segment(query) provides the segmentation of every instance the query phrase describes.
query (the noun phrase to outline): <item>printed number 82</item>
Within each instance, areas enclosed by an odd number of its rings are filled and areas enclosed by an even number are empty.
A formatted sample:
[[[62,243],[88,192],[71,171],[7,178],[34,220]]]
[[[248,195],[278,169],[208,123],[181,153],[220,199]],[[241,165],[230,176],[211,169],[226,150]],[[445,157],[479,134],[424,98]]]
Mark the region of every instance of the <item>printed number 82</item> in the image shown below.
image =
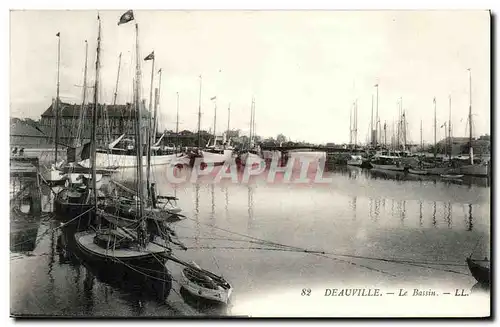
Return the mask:
[[[307,290],[305,287],[303,290],[302,288],[301,296],[310,296],[311,292],[311,289],[307,288]]]

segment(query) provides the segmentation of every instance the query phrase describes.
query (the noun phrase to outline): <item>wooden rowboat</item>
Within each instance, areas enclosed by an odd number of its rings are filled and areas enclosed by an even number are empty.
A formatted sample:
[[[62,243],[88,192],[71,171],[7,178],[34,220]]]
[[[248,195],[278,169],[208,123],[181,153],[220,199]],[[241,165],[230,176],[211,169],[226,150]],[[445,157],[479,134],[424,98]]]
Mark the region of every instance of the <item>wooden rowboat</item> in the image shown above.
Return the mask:
[[[422,175],[427,175],[428,173],[428,171],[427,170],[415,169],[409,168],[408,172],[411,174]]]
[[[191,264],[194,268],[187,267],[182,270],[180,283],[183,288],[193,295],[201,298],[226,304],[228,303],[232,290],[231,285],[226,281],[220,277],[216,278],[213,278],[206,274],[193,262]]]
[[[461,174],[442,174],[440,175],[442,178],[451,179],[459,179],[463,177],[465,175]]]
[[[490,261],[486,259],[482,260],[473,259],[469,257],[469,258],[466,259],[467,264],[472,275],[480,284],[485,285],[489,285],[490,283]]]

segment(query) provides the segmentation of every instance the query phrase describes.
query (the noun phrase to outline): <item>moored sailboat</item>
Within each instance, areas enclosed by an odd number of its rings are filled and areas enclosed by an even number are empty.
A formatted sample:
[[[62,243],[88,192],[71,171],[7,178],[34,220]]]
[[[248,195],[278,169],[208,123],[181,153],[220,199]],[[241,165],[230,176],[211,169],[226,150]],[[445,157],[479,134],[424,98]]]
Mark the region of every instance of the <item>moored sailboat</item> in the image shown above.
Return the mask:
[[[163,267],[166,260],[163,254],[170,250],[169,248],[156,242],[151,242],[148,235],[144,212],[144,190],[142,166],[142,146],[140,129],[136,127],[137,151],[137,176],[138,210],[136,220],[131,220],[116,216],[112,216],[98,209],[97,195],[95,191],[96,181],[96,126],[97,122],[96,111],[94,109],[92,132],[92,153],[91,160],[93,192],[93,202],[97,223],[97,228],[89,231],[75,233],[75,242],[81,253],[90,261],[118,265],[123,268],[128,268],[139,271],[143,268],[159,264]],[[141,119],[139,101],[140,65],[137,59],[134,101],[137,123],[140,127]],[[98,29],[95,90],[98,90],[101,41],[101,22],[98,15]],[[134,19],[132,11],[127,11],[120,19],[120,23],[126,23]],[[136,37],[136,50],[138,55],[138,25],[135,23]],[[98,92],[94,92],[94,105],[96,109],[98,101]],[[102,227],[101,218],[108,221],[108,227]]]

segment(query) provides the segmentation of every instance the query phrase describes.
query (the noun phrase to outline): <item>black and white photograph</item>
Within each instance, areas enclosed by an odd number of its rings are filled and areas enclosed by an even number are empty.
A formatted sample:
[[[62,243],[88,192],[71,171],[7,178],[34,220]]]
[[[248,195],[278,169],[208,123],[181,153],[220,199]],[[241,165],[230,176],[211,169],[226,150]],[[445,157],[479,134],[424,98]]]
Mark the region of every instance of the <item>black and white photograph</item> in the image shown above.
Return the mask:
[[[10,9],[9,18],[8,71],[10,184],[8,213],[10,230],[10,316],[14,318],[314,318],[491,318],[492,205],[492,13],[489,9],[445,10],[295,10],[53,9]]]

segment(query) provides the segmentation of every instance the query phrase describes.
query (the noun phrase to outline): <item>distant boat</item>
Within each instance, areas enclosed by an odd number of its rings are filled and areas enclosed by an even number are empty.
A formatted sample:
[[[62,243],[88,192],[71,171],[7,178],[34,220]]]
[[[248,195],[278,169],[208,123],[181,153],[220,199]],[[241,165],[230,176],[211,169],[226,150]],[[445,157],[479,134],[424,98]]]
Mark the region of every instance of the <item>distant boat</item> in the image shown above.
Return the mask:
[[[449,179],[460,179],[465,175],[461,174],[442,174],[440,175],[442,178]]]
[[[480,164],[468,165],[460,167],[460,173],[465,174],[463,175],[480,176],[484,177],[488,176],[488,172],[489,170],[487,162],[482,164]]]
[[[400,159],[401,158],[397,156],[383,155],[376,155],[373,160],[372,158],[371,164],[373,168],[378,169],[403,172],[405,170],[405,166],[401,163]]]
[[[480,284],[485,285],[489,285],[490,283],[490,261],[486,259],[481,260],[475,259],[468,257],[466,260],[467,264],[472,275]]]
[[[351,160],[350,158],[347,162],[347,165],[353,166],[357,166],[359,167],[363,165],[363,161],[362,156],[358,155],[351,155]]]
[[[422,175],[427,175],[428,173],[428,171],[427,170],[419,169],[415,169],[411,168],[407,171],[411,174]]]

